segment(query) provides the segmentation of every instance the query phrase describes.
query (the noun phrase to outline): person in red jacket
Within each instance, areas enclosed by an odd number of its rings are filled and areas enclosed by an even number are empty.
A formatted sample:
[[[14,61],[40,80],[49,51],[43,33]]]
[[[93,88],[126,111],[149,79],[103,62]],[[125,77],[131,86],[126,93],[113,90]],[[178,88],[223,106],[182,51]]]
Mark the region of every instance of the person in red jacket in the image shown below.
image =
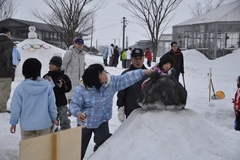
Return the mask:
[[[234,129],[240,131],[240,76],[238,76],[237,81],[237,86],[238,88],[235,94],[235,98],[233,100],[234,106],[235,116],[236,116],[234,128],[236,128]]]
[[[148,67],[151,67],[152,55],[151,50],[150,52],[149,48],[147,48],[145,54],[146,59],[147,57],[147,63]]]

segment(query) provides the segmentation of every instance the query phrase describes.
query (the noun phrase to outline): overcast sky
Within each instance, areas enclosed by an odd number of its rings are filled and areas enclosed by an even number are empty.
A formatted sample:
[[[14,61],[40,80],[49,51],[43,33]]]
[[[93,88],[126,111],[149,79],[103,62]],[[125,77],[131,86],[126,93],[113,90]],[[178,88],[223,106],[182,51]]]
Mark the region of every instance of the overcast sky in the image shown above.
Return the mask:
[[[107,45],[115,42],[118,45],[122,46],[123,29],[123,25],[121,22],[123,17],[126,17],[127,21],[128,21],[125,34],[128,38],[129,42],[129,45],[133,45],[136,41],[141,40],[147,39],[146,35],[146,31],[140,26],[136,24],[137,20],[132,17],[130,12],[118,5],[121,2],[123,2],[127,0],[109,0],[105,8],[98,11],[97,16],[94,20],[95,22],[95,31],[93,37],[92,45],[96,47],[96,44],[101,45]],[[50,10],[46,4],[41,0],[36,1],[30,0],[21,0],[21,3],[19,3],[19,0],[13,0],[19,4],[17,8],[17,12],[13,18],[15,18],[32,21],[39,21],[29,13],[31,8],[37,8],[42,11],[46,13],[50,12]],[[175,16],[169,25],[169,28],[164,33],[171,33],[172,25],[177,24],[192,18],[191,11],[187,5],[193,5],[195,1],[193,0],[184,0],[178,7],[174,13],[176,13]],[[226,4],[235,0],[225,0]],[[90,40],[85,43],[90,46]],[[215,0],[213,1],[219,1]]]

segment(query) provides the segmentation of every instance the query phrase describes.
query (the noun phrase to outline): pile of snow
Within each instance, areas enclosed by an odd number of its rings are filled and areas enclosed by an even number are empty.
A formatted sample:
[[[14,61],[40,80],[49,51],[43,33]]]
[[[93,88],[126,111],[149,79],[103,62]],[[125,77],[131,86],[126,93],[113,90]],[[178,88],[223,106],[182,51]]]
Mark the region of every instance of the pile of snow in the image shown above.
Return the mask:
[[[43,41],[39,39],[27,39],[21,42],[22,43],[17,44],[17,48],[18,50],[21,54],[21,62],[17,68],[16,73],[16,77],[21,77],[22,71],[22,65],[25,60],[29,58],[37,58],[42,64],[42,68],[41,73],[42,75],[48,72],[49,68],[49,62],[52,57],[56,55],[57,56],[61,56],[61,58],[66,51],[56,47]]]
[[[168,160],[187,160],[220,159],[225,160],[229,159],[236,160],[240,157],[236,152],[236,150],[232,144],[235,140],[227,137],[211,124],[210,124],[201,116],[193,110],[167,111],[143,111],[142,108],[134,111],[124,123],[119,127],[108,141],[107,141],[91,156],[89,160],[103,159],[116,160],[134,160],[132,159],[153,160],[161,159]]]

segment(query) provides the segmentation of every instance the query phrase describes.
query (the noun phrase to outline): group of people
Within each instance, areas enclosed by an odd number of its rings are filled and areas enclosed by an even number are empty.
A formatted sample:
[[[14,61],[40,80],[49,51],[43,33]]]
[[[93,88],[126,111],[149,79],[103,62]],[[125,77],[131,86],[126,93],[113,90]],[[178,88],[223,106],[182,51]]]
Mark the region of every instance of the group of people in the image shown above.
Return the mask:
[[[119,62],[119,56],[122,63],[122,68],[130,68],[131,63],[131,58],[132,48],[130,47],[127,49],[123,49],[120,55],[119,53],[119,49],[117,45],[114,46],[112,43],[110,46],[105,48],[103,52],[103,62],[105,66],[112,66],[117,67],[117,66]],[[144,55],[146,59],[147,57],[147,63],[148,67],[151,67],[151,63],[153,55],[149,48],[147,48],[145,53]],[[109,59],[109,63],[107,63],[108,57]]]
[[[52,124],[60,125],[62,130],[71,128],[71,122],[68,116],[69,110],[72,115],[77,118],[78,126],[85,125],[82,132],[82,145],[81,158],[83,159],[92,134],[94,132],[94,143],[95,141],[94,151],[108,139],[111,135],[108,122],[112,116],[112,107],[113,97],[116,92],[118,97],[117,104],[119,107],[118,119],[122,122],[128,117],[133,110],[141,107],[137,104],[137,100],[141,91],[141,84],[153,71],[157,71],[161,74],[166,74],[174,66],[173,57],[167,54],[160,59],[160,64],[149,69],[146,68],[143,63],[147,54],[141,49],[137,48],[133,49],[129,48],[126,57],[126,65],[130,65],[128,69],[118,76],[113,76],[106,72],[101,64],[93,64],[85,69],[85,52],[82,50],[84,42],[82,38],[73,39],[74,45],[65,53],[63,59],[58,56],[53,56],[49,62],[49,71],[41,79],[41,72],[42,64],[37,58],[30,58],[24,61],[22,68],[22,73],[25,78],[16,88],[14,91],[11,103],[10,132],[15,134],[16,130],[16,126],[20,119],[21,137],[22,140],[47,134],[52,133]],[[109,65],[116,66],[118,62],[114,61],[115,53],[118,54],[118,47],[112,45],[108,49]],[[9,37],[4,35],[5,41],[11,45],[8,49],[9,60],[12,59],[12,51],[14,45]],[[7,83],[11,82],[11,72],[8,72]],[[13,64],[12,61],[7,61],[12,68]],[[9,65],[0,64],[7,68]],[[87,124],[84,122],[87,118]],[[0,69],[4,69],[1,65]],[[69,102],[69,108],[67,105]]]
[[[128,49],[124,49],[122,52],[120,56],[120,60],[122,61],[122,68],[130,68],[132,62],[131,61],[131,57],[132,49],[130,46]],[[147,61],[148,67],[151,67],[151,63],[153,55],[152,54],[152,53],[149,48],[147,48],[145,53],[144,55],[146,59],[147,57]]]
[[[61,130],[71,129],[71,122],[69,118],[69,109],[67,105],[71,100],[74,89],[80,84],[80,80],[84,72],[85,68],[85,52],[82,50],[84,42],[82,38],[75,38],[73,41],[74,45],[65,53],[63,59],[59,56],[54,56],[50,59],[49,64],[49,71],[41,79],[41,72],[42,64],[38,59],[34,58],[29,58],[24,61],[22,68],[22,73],[25,79],[18,85],[14,91],[11,103],[10,132],[15,134],[16,130],[16,126],[20,119],[21,136],[22,140],[47,134],[52,133],[52,128],[53,124],[61,126]]]
[[[73,39],[74,45],[65,53],[63,59],[58,56],[53,56],[49,62],[49,71],[41,79],[41,62],[35,58],[30,58],[24,61],[22,68],[22,73],[25,78],[16,88],[14,91],[11,103],[10,133],[15,133],[17,124],[20,119],[21,137],[24,139],[35,137],[46,134],[52,133],[51,128],[53,124],[60,125],[62,130],[71,128],[69,116],[69,111],[77,120],[77,125],[83,127],[82,132],[82,137],[81,158],[83,159],[93,132],[94,134],[94,152],[111,136],[109,129],[109,121],[112,117],[113,96],[117,92],[118,119],[121,123],[130,115],[133,110],[141,107],[137,102],[141,92],[141,85],[147,79],[151,73],[155,71],[163,75],[169,74],[174,68],[175,72],[175,78],[179,81],[179,75],[184,73],[183,56],[175,41],[171,43],[171,50],[161,57],[158,64],[149,69],[144,66],[144,58],[149,56],[148,50],[144,53],[142,49],[138,48],[133,49],[129,48],[130,54],[129,56],[126,50],[126,66],[129,65],[128,69],[124,71],[121,75],[116,76],[108,73],[101,64],[93,64],[85,69],[85,52],[82,50],[84,42],[82,38]],[[7,72],[9,65],[12,67],[11,54],[14,45],[8,36],[0,35],[1,45],[6,44],[8,53],[10,58],[6,65],[3,63],[1,58],[0,75],[1,84],[11,83],[11,72]],[[114,65],[114,49],[112,44],[108,49],[109,61],[109,66]],[[148,67],[151,67],[152,57],[148,59]],[[239,101],[236,97],[234,103],[238,105]],[[0,94],[2,100],[3,93],[1,89]],[[67,105],[69,102],[69,108]]]
[[[110,46],[105,48],[103,54],[103,61],[105,66],[116,67],[117,67],[117,66],[119,62],[119,49],[117,45],[114,46],[112,43]],[[109,57],[109,63],[107,62],[108,60]]]

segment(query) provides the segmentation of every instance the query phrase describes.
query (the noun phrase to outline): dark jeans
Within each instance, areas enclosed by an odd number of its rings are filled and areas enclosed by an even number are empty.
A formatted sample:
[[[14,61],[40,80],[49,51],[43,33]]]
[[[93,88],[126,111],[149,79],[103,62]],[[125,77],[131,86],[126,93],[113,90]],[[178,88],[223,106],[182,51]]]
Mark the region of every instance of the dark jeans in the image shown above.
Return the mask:
[[[109,58],[109,66],[113,66],[113,56]]]
[[[126,59],[124,60],[122,60],[122,68],[126,68]]]
[[[83,128],[82,131],[82,142],[81,155],[81,159],[83,159],[85,155],[85,153],[87,149],[88,145],[92,135],[93,132],[94,134],[94,142],[95,142],[97,147],[98,147],[104,143],[112,134],[109,133],[109,127],[108,122],[105,122],[101,124],[98,128],[94,129]]]
[[[238,116],[236,116],[236,118],[234,122],[234,127],[236,131],[240,131],[240,111],[238,111]]]
[[[147,63],[148,67],[151,67],[151,60],[147,60]]]
[[[126,68],[130,68],[131,62],[130,58],[129,60],[128,58],[126,61]]]
[[[107,66],[108,66],[107,62],[107,58],[105,59],[103,59],[104,65]]]
[[[118,61],[119,57],[115,56],[114,57],[113,62],[113,66],[116,67],[117,67],[118,63]]]

